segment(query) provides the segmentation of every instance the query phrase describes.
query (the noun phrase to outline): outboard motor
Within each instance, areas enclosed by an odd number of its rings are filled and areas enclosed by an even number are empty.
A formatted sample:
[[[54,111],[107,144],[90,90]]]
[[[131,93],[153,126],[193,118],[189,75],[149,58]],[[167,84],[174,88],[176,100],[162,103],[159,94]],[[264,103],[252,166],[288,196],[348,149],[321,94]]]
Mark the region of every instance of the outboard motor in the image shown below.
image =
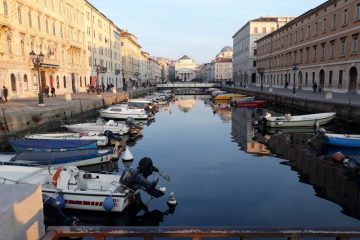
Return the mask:
[[[131,168],[125,169],[120,178],[120,183],[135,191],[139,189],[142,189],[152,196],[158,198],[164,195],[166,189],[157,185],[158,179],[155,181],[150,181],[146,178],[154,172],[160,171],[155,167],[153,165],[151,158],[144,157],[146,158],[141,159],[138,165],[138,168],[136,169]]]
[[[126,122],[125,122],[128,127],[133,128],[141,129],[142,127],[140,124],[135,121],[136,120],[130,117],[129,116],[126,120]]]
[[[108,137],[109,140],[121,140],[122,138],[120,136],[116,135],[110,130],[105,130],[104,132],[104,136]]]

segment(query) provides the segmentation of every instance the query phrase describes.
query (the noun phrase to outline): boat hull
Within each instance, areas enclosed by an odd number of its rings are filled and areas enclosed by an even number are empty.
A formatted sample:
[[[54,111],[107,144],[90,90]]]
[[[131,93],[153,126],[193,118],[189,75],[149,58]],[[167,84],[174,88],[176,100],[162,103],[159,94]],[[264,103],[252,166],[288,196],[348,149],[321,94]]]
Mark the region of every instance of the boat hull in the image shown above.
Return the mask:
[[[325,137],[325,144],[333,146],[343,147],[352,148],[360,148],[360,136],[354,137],[348,135],[336,134],[326,134]]]
[[[248,101],[250,102],[243,101],[245,102],[239,101],[241,102],[237,102],[236,105],[237,108],[261,108],[263,107],[265,102],[263,101]]]
[[[124,114],[108,112],[102,111],[101,113],[100,111],[100,116],[105,119],[125,120],[129,118],[132,118],[138,120],[146,120],[150,117],[146,114],[128,114],[124,113]]]
[[[91,140],[96,141],[97,146],[102,147],[107,146],[108,142],[109,142],[107,137],[105,136],[81,136],[80,134],[76,133],[53,133],[51,134],[40,134],[26,135],[25,137],[26,139],[39,140],[37,139],[46,140],[56,140],[60,139],[67,140]]]
[[[128,133],[129,129],[127,128],[121,128],[114,126],[83,126],[79,124],[74,124],[76,125],[65,125],[63,126],[69,130],[69,131],[76,132],[82,134],[94,133],[99,134],[104,134],[106,130],[112,131],[115,134],[123,135]]]
[[[276,117],[276,120],[266,120],[266,125],[267,127],[276,128],[295,127],[313,127],[317,125],[324,125],[328,123],[335,118],[335,114],[334,114],[323,117],[315,117],[311,119],[290,120],[288,120],[284,117]]]

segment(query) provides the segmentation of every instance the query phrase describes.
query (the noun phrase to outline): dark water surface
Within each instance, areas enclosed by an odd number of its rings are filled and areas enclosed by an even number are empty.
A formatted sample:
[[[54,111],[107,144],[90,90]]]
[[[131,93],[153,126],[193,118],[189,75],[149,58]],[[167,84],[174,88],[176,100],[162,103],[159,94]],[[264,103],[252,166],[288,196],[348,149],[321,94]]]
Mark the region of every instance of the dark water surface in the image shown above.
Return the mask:
[[[313,133],[277,134],[260,134],[253,129],[252,124],[253,118],[262,114],[263,110],[240,109],[232,110],[220,109],[215,114],[209,100],[202,97],[187,96],[181,97],[157,113],[155,122],[143,129],[144,137],[130,149],[135,158],[134,165],[144,156],[151,157],[157,167],[171,177],[171,182],[159,181],[167,187],[166,197],[152,200],[148,203],[150,213],[146,214],[142,211],[137,214],[111,217],[96,215],[87,222],[83,221],[84,225],[104,224],[111,225],[150,225],[173,226],[241,226],[245,227],[268,226],[295,227],[338,227],[359,226],[359,182],[357,178],[347,180],[344,176],[343,168],[330,161],[319,159],[306,143]],[[173,213],[167,212],[166,198],[170,192],[174,192],[179,203]],[[151,198],[143,193],[143,201],[147,203]],[[270,145],[270,150],[263,143]]]

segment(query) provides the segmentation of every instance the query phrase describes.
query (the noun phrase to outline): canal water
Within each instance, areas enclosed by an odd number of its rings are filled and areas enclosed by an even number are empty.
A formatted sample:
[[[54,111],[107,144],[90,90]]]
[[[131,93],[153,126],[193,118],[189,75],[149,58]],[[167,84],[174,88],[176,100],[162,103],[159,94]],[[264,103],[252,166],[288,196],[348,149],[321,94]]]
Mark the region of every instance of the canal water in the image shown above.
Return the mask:
[[[130,210],[123,214],[103,215],[96,214],[86,215],[82,213],[78,215],[83,225],[178,226],[237,226],[250,227],[263,226],[300,227],[346,227],[359,226],[360,212],[359,188],[360,182],[356,176],[348,176],[343,167],[321,156],[318,151],[308,145],[307,140],[313,136],[312,130],[291,129],[292,133],[259,132],[253,128],[252,122],[266,110],[214,108],[209,98],[197,96],[178,96],[175,101],[164,107],[157,113],[155,122],[143,129],[143,138],[129,149],[135,157],[134,168],[141,158],[146,156],[152,158],[155,166],[171,178],[170,182],[166,182],[160,177],[158,181],[168,188],[166,196],[158,199],[152,199],[142,192],[143,202],[147,203],[149,212]],[[169,211],[166,203],[169,192],[174,192],[178,203],[175,210]],[[119,161],[119,169],[124,168]]]

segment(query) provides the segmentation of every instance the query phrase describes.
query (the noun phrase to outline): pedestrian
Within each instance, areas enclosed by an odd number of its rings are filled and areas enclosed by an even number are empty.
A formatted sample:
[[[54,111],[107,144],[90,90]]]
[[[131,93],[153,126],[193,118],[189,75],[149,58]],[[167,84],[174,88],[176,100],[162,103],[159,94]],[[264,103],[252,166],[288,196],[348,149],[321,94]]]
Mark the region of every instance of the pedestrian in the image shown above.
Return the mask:
[[[102,88],[102,92],[105,92],[105,86],[103,82],[101,86]]]
[[[49,95],[49,87],[47,84],[44,88],[44,92],[47,97],[51,97]]]
[[[87,93],[88,95],[90,91],[90,87],[88,83],[86,86]]]
[[[56,97],[55,92],[55,88],[53,86],[51,89],[51,95],[52,97]]]
[[[285,85],[285,89],[287,89],[289,84],[286,80]]]
[[[317,85],[314,81],[313,85],[313,89],[314,93],[316,93],[317,87]]]
[[[318,88],[319,93],[321,93],[322,89],[320,84]]]
[[[8,89],[4,86],[3,87],[3,95],[5,99],[5,102],[7,102],[8,93]]]

